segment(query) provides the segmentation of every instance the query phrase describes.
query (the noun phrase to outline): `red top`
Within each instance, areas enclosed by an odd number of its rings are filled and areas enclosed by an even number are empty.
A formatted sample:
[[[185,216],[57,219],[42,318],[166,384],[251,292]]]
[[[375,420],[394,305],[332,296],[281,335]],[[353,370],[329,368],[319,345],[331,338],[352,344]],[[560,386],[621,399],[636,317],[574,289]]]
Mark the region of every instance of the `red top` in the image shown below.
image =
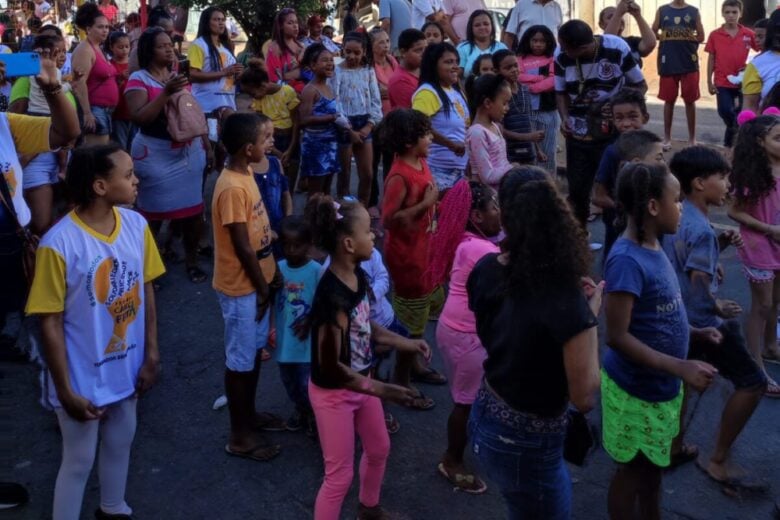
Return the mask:
[[[288,81],[284,79],[284,74],[298,66],[299,66],[298,60],[289,52],[285,52],[279,56],[278,51],[279,49],[274,45],[271,46],[275,48],[269,48],[266,60],[266,68],[271,82],[276,83],[282,81],[292,87],[299,95],[305,86],[305,82],[299,79]]]
[[[738,25],[737,34],[733,37],[722,27],[711,32],[704,50],[715,55],[714,74],[714,83],[716,87],[738,89],[740,85],[735,85],[727,80],[727,76],[737,74],[745,68],[747,59],[750,49],[758,50],[753,31],[741,25]]]
[[[106,107],[115,108],[119,101],[119,90],[116,79],[116,71],[113,65],[111,65],[105,57],[102,51],[90,42],[90,44],[95,54],[95,61],[89,74],[86,81],[90,106]]]
[[[415,76],[401,66],[398,66],[388,80],[388,86],[391,109],[400,108],[412,108],[412,96],[419,86],[419,78]]]
[[[118,21],[118,17],[119,9],[115,6],[110,4],[106,5],[98,5],[100,11],[108,20],[111,25],[115,25]]]
[[[123,63],[118,63],[113,60],[110,61],[116,71],[117,75],[116,75],[119,92],[119,102],[113,114],[113,119],[117,120],[126,121],[130,121],[130,114],[123,94],[127,83],[127,77],[123,74],[128,71],[129,66],[129,62]]]
[[[433,205],[409,225],[405,226],[397,224],[386,229],[384,248],[385,261],[394,286],[395,293],[402,298],[419,298],[429,294],[433,291],[424,281],[424,274],[427,268],[429,244],[434,211]],[[388,216],[390,209],[389,201],[396,201],[393,206],[397,205],[402,185],[406,191],[405,197],[398,210],[405,209],[420,203],[423,199],[427,187],[434,182],[426,161],[421,159],[422,169],[418,170],[396,157],[385,181],[385,188],[382,213]],[[402,179],[404,184],[390,181],[397,177]]]

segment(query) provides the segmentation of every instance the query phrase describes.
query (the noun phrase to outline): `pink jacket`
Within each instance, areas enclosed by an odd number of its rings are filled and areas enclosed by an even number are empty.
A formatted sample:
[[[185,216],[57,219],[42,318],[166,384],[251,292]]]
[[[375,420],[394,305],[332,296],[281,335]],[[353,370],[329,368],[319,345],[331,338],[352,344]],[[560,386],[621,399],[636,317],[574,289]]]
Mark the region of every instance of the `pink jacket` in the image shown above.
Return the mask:
[[[524,57],[518,56],[517,60],[520,73],[519,76],[519,82],[527,86],[532,94],[538,94],[554,90],[554,57],[528,55]],[[549,65],[549,73],[546,75],[539,75],[538,70],[545,65]]]

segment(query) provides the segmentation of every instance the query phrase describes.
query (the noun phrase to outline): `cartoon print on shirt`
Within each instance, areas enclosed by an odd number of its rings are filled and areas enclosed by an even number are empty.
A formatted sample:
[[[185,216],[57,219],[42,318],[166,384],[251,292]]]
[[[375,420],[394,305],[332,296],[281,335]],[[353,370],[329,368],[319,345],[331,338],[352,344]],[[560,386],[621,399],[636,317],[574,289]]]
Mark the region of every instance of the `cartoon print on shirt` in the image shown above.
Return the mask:
[[[113,321],[113,329],[111,338],[104,351],[105,355],[121,352],[128,348],[125,339],[128,327],[137,318],[142,301],[140,293],[141,289],[140,276],[138,272],[128,270],[126,261],[121,262],[111,257],[106,258],[98,257],[93,261],[88,278],[88,295],[93,306],[99,303],[105,305]]]

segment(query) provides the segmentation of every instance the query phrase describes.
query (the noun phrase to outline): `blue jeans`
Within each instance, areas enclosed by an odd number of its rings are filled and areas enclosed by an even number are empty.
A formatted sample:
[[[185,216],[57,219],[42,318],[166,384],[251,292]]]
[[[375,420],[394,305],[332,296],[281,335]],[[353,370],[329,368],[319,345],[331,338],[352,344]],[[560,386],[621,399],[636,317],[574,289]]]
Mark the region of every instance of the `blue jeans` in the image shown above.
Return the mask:
[[[472,407],[469,423],[469,436],[473,452],[481,467],[483,474],[497,486],[505,501],[507,508],[507,518],[511,520],[564,520],[570,518],[572,490],[568,470],[562,458],[567,421],[565,414],[554,418],[545,418],[515,411],[486,387],[484,382]]]
[[[310,377],[311,366],[310,363],[278,363],[280,373],[280,377],[290,400],[294,403],[298,412],[302,413],[311,412],[311,406],[308,394],[308,385]]]
[[[724,146],[731,147],[738,128],[737,126],[736,117],[742,109],[743,97],[740,88],[733,88],[717,87],[717,93],[716,97],[718,114],[724,122],[726,126],[724,138]]]

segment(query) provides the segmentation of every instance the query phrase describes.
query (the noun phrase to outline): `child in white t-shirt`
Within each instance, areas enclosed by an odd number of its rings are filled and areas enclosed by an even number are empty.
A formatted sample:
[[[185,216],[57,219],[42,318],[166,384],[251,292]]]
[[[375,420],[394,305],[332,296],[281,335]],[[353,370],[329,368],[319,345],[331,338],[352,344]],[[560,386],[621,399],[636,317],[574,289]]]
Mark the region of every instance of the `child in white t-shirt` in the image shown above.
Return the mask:
[[[99,437],[101,502],[95,518],[111,518],[115,515],[129,515],[133,512],[124,500],[131,445],[135,433],[137,398],[154,384],[159,370],[156,317],[152,281],[165,271],[146,219],[134,211],[118,207],[134,203],[138,183],[130,156],[116,143],[74,150],[65,180],[77,206],[43,236],[37,254],[35,274],[26,311],[40,317],[44,356],[47,366],[44,401],[55,409],[63,440],[63,456],[54,491],[53,520],[79,518],[84,489],[93,465]]]

